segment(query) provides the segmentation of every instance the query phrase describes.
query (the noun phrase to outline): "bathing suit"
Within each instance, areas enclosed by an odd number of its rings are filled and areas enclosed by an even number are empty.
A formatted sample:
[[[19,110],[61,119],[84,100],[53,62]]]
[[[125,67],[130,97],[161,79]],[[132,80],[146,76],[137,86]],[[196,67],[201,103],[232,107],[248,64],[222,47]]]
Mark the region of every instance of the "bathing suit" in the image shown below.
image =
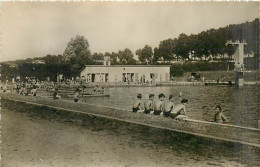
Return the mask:
[[[154,110],[154,113],[152,114],[157,115],[161,115],[159,114],[163,111],[159,110]]]
[[[151,109],[147,109],[149,110],[145,110],[144,113],[147,114],[148,114],[152,111],[154,110]]]
[[[133,112],[136,113],[139,109],[140,108],[133,108]]]
[[[166,117],[170,117],[171,116],[171,112],[170,111],[168,112],[163,112],[164,116]]]

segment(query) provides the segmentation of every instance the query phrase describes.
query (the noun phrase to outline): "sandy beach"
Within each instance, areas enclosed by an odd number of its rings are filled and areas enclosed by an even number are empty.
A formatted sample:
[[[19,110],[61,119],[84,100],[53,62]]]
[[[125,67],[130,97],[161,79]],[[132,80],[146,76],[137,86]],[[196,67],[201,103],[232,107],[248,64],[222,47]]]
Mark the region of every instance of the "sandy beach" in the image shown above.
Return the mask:
[[[223,156],[214,156],[209,152],[208,156],[202,156],[193,151],[182,149],[182,146],[173,146],[157,144],[153,142],[149,138],[145,139],[141,134],[135,133],[130,134],[123,131],[113,131],[103,128],[100,129],[96,128],[83,126],[67,121],[55,119],[44,119],[28,113],[23,113],[11,110],[3,109],[2,114],[2,163],[3,167],[19,167],[38,166],[42,167],[49,166],[59,166],[63,167],[70,166],[123,166],[127,167],[134,166],[206,166],[245,166],[234,159]]]

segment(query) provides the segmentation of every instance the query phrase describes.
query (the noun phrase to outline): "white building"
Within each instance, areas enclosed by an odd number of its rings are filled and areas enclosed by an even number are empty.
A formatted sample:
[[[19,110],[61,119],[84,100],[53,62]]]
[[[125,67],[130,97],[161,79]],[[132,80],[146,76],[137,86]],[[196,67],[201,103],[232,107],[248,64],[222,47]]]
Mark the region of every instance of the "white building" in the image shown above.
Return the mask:
[[[125,82],[130,83],[159,82],[166,82],[170,81],[170,65],[102,65],[86,65],[86,67],[82,70],[80,74],[81,78],[85,79],[87,83],[94,82]]]

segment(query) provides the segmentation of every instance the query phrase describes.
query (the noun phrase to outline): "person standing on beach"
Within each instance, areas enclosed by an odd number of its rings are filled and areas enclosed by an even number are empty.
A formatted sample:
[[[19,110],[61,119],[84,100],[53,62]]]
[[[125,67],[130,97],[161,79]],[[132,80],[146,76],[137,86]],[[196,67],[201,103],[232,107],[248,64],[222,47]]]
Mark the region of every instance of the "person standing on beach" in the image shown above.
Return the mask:
[[[135,114],[138,110],[142,110],[141,104],[142,94],[138,94],[137,96],[137,100],[134,101],[133,107],[133,111]]]
[[[154,94],[150,94],[149,96],[149,100],[147,100],[144,104],[144,110],[145,108],[144,112],[145,114],[149,114],[150,112],[154,110],[154,101],[153,103],[154,98]]]
[[[163,103],[165,96],[163,93],[160,93],[158,96],[158,97],[160,99],[155,102],[154,113],[152,114],[156,115],[160,115],[161,113],[162,112],[163,112],[164,101]]]

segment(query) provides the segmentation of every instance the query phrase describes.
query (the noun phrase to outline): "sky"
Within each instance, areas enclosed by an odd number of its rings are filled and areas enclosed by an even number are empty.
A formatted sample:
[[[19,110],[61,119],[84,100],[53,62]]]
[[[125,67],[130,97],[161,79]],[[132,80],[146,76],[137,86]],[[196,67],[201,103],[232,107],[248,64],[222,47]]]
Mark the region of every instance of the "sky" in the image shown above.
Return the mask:
[[[0,62],[5,61],[30,58],[46,56],[48,54],[63,54],[68,42],[77,35],[82,35],[88,40],[91,53],[100,52],[100,53],[111,52],[117,52],[126,48],[130,49],[134,52],[138,49],[142,48],[147,44],[153,47],[157,47],[162,40],[170,38],[176,38],[179,34],[184,33],[188,35],[192,34],[196,34],[211,28],[217,28],[226,26],[230,24],[239,24],[259,18],[259,2],[129,2],[31,2],[1,2],[1,49]]]

